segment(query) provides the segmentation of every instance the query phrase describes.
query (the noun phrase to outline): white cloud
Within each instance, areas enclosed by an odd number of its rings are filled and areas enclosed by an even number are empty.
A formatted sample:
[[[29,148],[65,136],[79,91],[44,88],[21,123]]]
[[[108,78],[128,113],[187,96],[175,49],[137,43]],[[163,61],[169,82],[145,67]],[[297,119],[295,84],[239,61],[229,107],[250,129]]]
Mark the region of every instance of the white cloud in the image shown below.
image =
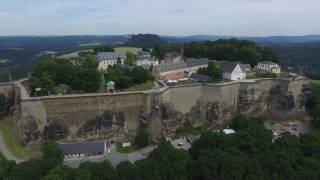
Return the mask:
[[[229,35],[275,35],[286,34],[290,35],[311,34],[315,34],[320,32],[320,23],[316,22],[320,15],[320,11],[317,10],[320,5],[320,0],[210,0],[103,0],[19,0],[2,0],[0,3],[0,22],[2,25],[0,29],[0,35],[17,34],[116,34],[139,33],[152,33],[172,35],[206,34]]]

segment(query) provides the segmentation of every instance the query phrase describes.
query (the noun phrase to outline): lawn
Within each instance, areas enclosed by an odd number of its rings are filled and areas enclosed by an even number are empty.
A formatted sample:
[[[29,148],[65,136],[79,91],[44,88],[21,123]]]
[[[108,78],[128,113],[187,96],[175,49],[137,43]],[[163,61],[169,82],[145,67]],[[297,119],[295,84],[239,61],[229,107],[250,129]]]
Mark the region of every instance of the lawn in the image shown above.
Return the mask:
[[[125,92],[132,91],[143,91],[152,89],[152,88],[154,85],[154,81],[148,81],[142,84],[136,85],[124,90]]]
[[[316,86],[320,86],[320,80],[312,80],[312,83],[318,85]]]
[[[137,52],[143,50],[141,48],[127,47],[117,47],[119,48],[114,48],[116,52],[122,52],[123,53],[130,52],[136,55],[137,55]]]
[[[8,118],[1,122],[0,123],[0,132],[4,140],[7,147],[12,154],[13,155],[17,158],[23,160],[23,159],[27,159],[27,155],[23,148],[17,141],[17,139],[15,129],[13,124]]]
[[[124,148],[121,144],[117,144],[116,146],[116,150],[120,153],[131,153],[137,151],[138,149],[133,146],[125,147]]]

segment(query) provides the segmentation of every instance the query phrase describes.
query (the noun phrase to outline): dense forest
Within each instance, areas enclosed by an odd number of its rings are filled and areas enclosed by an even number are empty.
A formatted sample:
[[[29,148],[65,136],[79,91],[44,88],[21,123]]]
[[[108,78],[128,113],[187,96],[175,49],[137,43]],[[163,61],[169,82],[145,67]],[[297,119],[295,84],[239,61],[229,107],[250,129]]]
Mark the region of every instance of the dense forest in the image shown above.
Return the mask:
[[[125,162],[121,163],[115,168],[111,166],[110,162],[106,161],[98,163],[86,162],[82,163],[78,169],[72,169],[62,164],[62,157],[61,152],[55,143],[48,141],[42,146],[43,158],[36,160],[31,160],[18,164],[4,160],[0,160],[0,179],[29,180],[70,180],[74,179],[93,180],[153,180],[185,180],[192,179],[197,180],[222,179],[226,180],[237,179],[255,180],[286,179],[301,179],[316,180],[320,178],[320,133],[315,133],[303,135],[299,137],[291,135],[286,135],[272,143],[272,132],[265,129],[261,119],[252,118],[242,115],[238,115],[234,120],[232,126],[237,132],[234,134],[226,135],[222,133],[207,131],[202,133],[200,140],[196,140],[189,151],[175,149],[170,143],[162,139],[157,148],[152,152],[148,158],[140,160],[133,164],[129,162]]]
[[[269,46],[278,54],[281,60],[280,62],[283,67],[287,68],[289,67],[298,72],[302,72],[303,73],[309,77],[315,79],[320,79],[320,44],[318,41],[318,43],[314,43],[292,44],[274,44]]]
[[[259,46],[255,43],[251,41],[232,39],[228,40],[208,41],[186,43],[184,44],[176,44],[160,45],[156,45],[153,50],[152,54],[158,58],[163,59],[165,55],[165,53],[175,51],[179,52],[183,48],[185,56],[191,58],[208,58],[212,60],[217,60],[221,61],[223,60],[232,61],[236,61],[249,64],[252,66],[256,65],[259,62],[264,60],[267,61],[271,61],[278,62],[279,60],[277,55],[271,48],[264,46]]]

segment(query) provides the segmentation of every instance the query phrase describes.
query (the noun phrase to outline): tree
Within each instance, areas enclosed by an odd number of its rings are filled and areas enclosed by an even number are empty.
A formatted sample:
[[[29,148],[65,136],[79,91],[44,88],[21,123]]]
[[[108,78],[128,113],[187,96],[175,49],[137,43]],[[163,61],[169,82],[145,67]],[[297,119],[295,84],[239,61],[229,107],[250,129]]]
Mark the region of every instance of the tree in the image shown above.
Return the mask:
[[[236,57],[237,61],[241,61],[239,62],[250,64],[252,67],[255,66],[260,60],[261,62],[262,56],[259,52],[252,48],[245,47],[240,49],[239,49]]]
[[[139,66],[134,67],[131,71],[131,74],[130,72],[132,79],[133,77],[133,82],[136,84],[140,84],[146,81],[147,79],[147,77],[146,70],[145,70],[141,67]]]
[[[102,78],[100,73],[97,68],[98,68],[98,62],[92,59],[88,58],[84,59],[82,59],[79,64],[75,68],[75,75],[74,80],[71,85],[72,89],[80,90],[86,92],[95,92],[100,89],[101,85]]]
[[[121,163],[117,165],[116,170],[117,175],[117,179],[122,180],[140,180],[141,178],[139,172],[139,168],[135,165],[129,162],[130,161],[124,161],[126,162],[121,162]]]
[[[12,171],[13,169],[16,165],[17,164],[13,161],[9,161],[5,159],[0,159],[0,179],[5,179],[10,176],[10,174],[14,173]],[[1,157],[3,155],[1,154],[0,154]]]
[[[254,118],[250,118],[249,116],[241,114],[237,114],[233,119],[231,127],[237,131],[239,130],[243,130],[251,126],[258,126],[263,127],[263,121],[259,119]]]
[[[46,162],[41,160],[30,160],[21,163],[14,167],[11,174],[9,175],[10,179],[19,180],[39,180],[49,173],[50,168]]]
[[[42,158],[44,161],[48,163],[49,167],[53,168],[54,167],[59,164],[62,163],[63,159],[62,151],[61,150],[58,146],[54,141],[49,140],[47,141],[46,141],[42,144],[41,149],[43,155]]]
[[[148,48],[144,47],[143,46],[142,51],[146,52],[150,52],[152,51]]]
[[[100,46],[93,49],[93,54],[95,55],[99,53],[100,52],[115,52],[115,51],[112,47],[106,46]]]
[[[59,165],[57,166],[51,170],[50,170],[49,174],[44,177],[44,180],[68,180],[73,179],[73,170],[69,167],[68,167],[65,165]]]
[[[308,113],[313,117],[313,126],[318,129],[320,128],[320,92],[320,84],[316,82],[312,83],[311,89],[312,91],[313,92],[308,95],[307,103],[306,105]]]
[[[142,148],[148,146],[148,145],[150,141],[150,136],[148,132],[144,129],[140,128],[136,134],[134,142],[134,145],[139,148]]]
[[[217,81],[222,79],[223,78],[223,74],[221,69],[218,65],[218,64],[213,61],[210,61],[207,68],[199,68],[197,72],[198,73],[202,74],[206,74],[206,75],[210,76],[211,79]]]
[[[125,64],[130,65],[134,65],[136,61],[136,56],[131,52],[126,52],[126,57],[127,57],[124,62]]]
[[[77,179],[96,180],[113,180],[115,177],[115,173],[113,168],[110,162],[108,161],[103,161],[98,163],[88,162],[88,161],[81,164],[76,173],[77,173]]]
[[[268,61],[279,62],[279,58],[278,56],[272,48],[268,47],[263,47],[262,50],[262,60]]]

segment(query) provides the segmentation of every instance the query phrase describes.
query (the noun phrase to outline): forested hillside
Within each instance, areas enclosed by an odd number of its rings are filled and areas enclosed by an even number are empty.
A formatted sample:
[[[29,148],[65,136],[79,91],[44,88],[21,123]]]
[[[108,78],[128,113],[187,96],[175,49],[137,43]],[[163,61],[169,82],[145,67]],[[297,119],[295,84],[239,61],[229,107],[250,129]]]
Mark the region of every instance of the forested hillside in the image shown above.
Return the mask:
[[[180,44],[156,45],[152,54],[161,59],[163,59],[166,52],[177,51],[179,52],[183,47],[184,51],[184,56],[191,58],[208,58],[212,60],[217,60],[221,61],[223,60],[232,61],[236,61],[250,64],[253,66],[262,60],[273,61],[277,62],[279,60],[277,54],[270,48],[266,46],[259,46],[255,43],[251,41],[232,39],[228,40],[208,41],[195,42]]]
[[[160,44],[168,44],[157,35],[151,34],[139,34],[137,35],[133,35],[129,41],[122,45],[123,46],[130,47],[147,48],[153,48],[155,45]]]
[[[297,44],[276,44],[270,45],[275,52],[279,55],[280,59],[280,63],[286,68],[291,67],[296,71],[298,72],[302,72],[306,75],[311,78],[318,79],[320,79],[320,41],[319,43]]]

